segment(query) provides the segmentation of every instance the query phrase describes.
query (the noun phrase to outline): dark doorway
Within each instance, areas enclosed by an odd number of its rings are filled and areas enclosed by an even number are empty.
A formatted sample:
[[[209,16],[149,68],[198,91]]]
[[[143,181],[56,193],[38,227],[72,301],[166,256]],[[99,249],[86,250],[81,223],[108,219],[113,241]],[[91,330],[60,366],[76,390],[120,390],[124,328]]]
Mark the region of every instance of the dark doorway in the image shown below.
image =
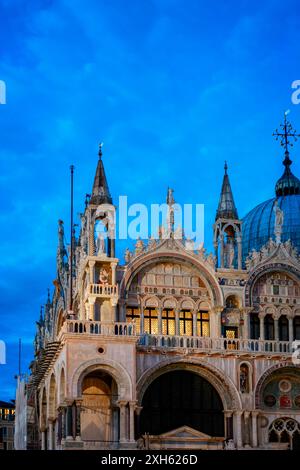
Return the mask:
[[[209,435],[212,436],[224,437],[224,422],[223,405],[219,395],[213,386],[205,379],[195,373],[187,371],[172,371],[164,374],[154,380],[146,391],[142,403],[142,409],[140,421],[140,434],[148,433],[152,435],[158,435],[185,425]]]

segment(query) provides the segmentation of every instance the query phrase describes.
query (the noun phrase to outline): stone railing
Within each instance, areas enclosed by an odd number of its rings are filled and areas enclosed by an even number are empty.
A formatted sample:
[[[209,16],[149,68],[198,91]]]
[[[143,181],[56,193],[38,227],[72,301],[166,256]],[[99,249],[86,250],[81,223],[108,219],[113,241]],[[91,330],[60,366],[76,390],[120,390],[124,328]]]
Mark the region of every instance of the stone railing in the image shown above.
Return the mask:
[[[269,341],[265,340],[243,339],[212,338],[206,337],[177,336],[161,335],[151,335],[145,334],[140,336],[139,343],[138,341],[139,346],[165,348],[188,348],[206,351],[228,351],[232,350],[251,353],[284,354],[292,354],[293,350],[292,343],[284,341]]]
[[[95,284],[89,284],[89,294],[95,295],[100,297],[104,297],[117,296],[118,294],[118,286],[117,284],[113,285]]]
[[[102,335],[105,336],[135,336],[135,326],[133,323],[125,322],[107,322],[97,321],[75,320],[66,320],[61,330],[60,335],[67,333],[72,334]]]

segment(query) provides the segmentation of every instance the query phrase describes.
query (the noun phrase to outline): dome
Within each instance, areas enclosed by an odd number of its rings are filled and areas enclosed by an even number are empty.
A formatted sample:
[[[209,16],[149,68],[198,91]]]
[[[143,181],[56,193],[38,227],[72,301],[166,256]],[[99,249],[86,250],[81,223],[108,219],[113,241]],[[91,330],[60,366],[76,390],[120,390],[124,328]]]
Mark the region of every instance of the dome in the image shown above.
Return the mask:
[[[284,216],[281,239],[284,242],[290,239],[300,253],[300,194],[288,194],[288,195],[270,199],[260,204],[250,211],[243,219],[242,231],[243,235],[243,257],[244,261],[253,248],[257,251],[272,237],[275,241],[274,230],[275,218],[274,207],[275,201],[278,200],[278,205],[283,212]]]

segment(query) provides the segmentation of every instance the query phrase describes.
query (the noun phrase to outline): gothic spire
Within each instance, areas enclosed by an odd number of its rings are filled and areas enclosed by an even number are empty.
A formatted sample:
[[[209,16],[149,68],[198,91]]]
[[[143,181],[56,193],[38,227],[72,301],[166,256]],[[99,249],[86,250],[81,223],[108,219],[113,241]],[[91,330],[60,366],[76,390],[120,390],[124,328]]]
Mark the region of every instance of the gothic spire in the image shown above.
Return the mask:
[[[106,203],[108,204],[112,204],[112,199],[109,190],[102,159],[102,142],[99,146],[99,158],[98,162],[93,186],[92,193],[89,203],[92,204],[98,205]]]
[[[238,219],[238,215],[237,210],[235,205],[232,191],[229,179],[227,172],[228,168],[227,163],[225,160],[224,171],[224,176],[223,181],[219,203],[216,215],[216,220],[220,218],[227,219]]]

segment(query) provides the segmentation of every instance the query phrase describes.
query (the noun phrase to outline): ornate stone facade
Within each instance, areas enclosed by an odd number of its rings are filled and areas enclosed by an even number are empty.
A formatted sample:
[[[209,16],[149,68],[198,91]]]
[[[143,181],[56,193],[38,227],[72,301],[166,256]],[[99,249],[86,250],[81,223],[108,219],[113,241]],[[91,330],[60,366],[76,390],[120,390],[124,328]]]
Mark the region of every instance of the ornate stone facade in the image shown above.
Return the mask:
[[[57,273],[53,297],[48,299],[39,321],[35,343],[35,359],[31,366],[32,374],[26,388],[28,401],[35,399],[38,444],[42,449],[157,448],[235,449],[248,448],[299,448],[300,432],[300,372],[296,348],[300,337],[300,267],[299,256],[291,241],[281,242],[279,230],[264,246],[251,252],[243,264],[242,253],[242,221],[238,218],[226,168],[219,206],[214,227],[214,255],[206,253],[202,245],[197,251],[187,249],[186,240],[175,237],[170,216],[168,236],[146,241],[138,240],[133,253],[126,249],[124,266],[115,255],[114,227],[109,223],[115,210],[110,196],[100,153],[92,194],[81,217],[81,234],[75,241],[74,259],[70,261],[64,242],[64,223],[59,220],[57,260]],[[171,208],[175,199],[168,191],[168,203]],[[102,237],[100,228],[111,235],[106,239]],[[69,288],[71,274],[73,278],[72,296]]]

